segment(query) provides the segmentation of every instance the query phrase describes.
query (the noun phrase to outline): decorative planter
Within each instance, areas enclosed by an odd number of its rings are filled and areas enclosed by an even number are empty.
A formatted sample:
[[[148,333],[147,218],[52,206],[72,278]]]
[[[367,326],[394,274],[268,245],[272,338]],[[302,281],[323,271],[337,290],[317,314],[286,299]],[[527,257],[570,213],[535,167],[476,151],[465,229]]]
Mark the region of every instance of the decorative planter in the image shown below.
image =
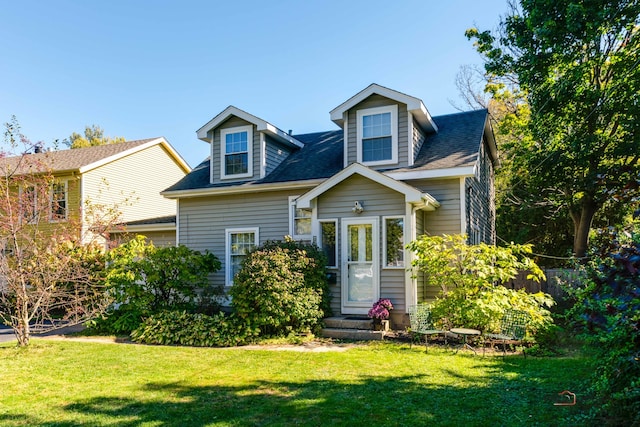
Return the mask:
[[[389,320],[375,319],[374,317],[373,322],[373,329],[376,331],[385,331],[383,332],[389,331]]]

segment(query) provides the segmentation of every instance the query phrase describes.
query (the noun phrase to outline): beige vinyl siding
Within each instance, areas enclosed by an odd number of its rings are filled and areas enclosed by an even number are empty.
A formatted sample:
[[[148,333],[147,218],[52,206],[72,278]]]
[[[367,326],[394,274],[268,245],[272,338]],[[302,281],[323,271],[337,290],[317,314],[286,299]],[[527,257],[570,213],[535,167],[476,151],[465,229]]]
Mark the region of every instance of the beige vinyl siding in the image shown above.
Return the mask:
[[[390,189],[361,176],[355,174],[318,197],[318,219],[370,217],[378,217],[379,236],[381,241],[376,243],[382,248],[383,228],[382,216],[392,216],[405,215],[405,205],[404,196]],[[380,291],[381,297],[390,298],[400,311],[404,309],[405,287],[405,269],[383,269],[383,251],[380,250],[379,258],[380,274]],[[337,284],[331,287],[332,299],[331,307],[334,313],[340,313],[340,273],[339,270]],[[355,214],[352,209],[356,200],[364,206],[365,211],[361,214]],[[342,237],[339,231],[337,248],[339,260],[341,256],[340,252]],[[408,226],[408,219],[405,219],[405,231]],[[340,221],[337,230],[341,230]]]
[[[267,136],[266,139],[266,175],[272,172],[281,162],[285,160],[290,153],[290,149],[285,147],[274,140],[272,138]]]
[[[148,148],[104,165],[83,174],[82,181],[84,197],[97,204],[104,204],[108,206],[116,206],[121,213],[120,220],[126,222],[176,214],[176,201],[167,199],[160,195],[161,192],[185,176],[185,171],[172,159],[167,151],[160,145],[155,145]]]
[[[434,211],[425,212],[424,232],[434,235],[460,233],[461,229],[460,186],[460,178],[454,178],[450,179],[442,179],[407,181],[406,183],[417,188],[431,195],[440,203],[440,207]]]
[[[350,164],[357,162],[357,110],[380,107],[392,105],[398,105],[398,162],[397,167],[404,167],[408,165],[409,140],[408,131],[408,114],[406,104],[398,103],[392,100],[376,94],[374,94],[351,108],[348,112],[348,126],[347,163]],[[382,165],[371,168],[376,170],[388,169],[390,165]]]
[[[213,178],[213,183],[240,181],[245,181],[259,178],[260,172],[260,162],[261,158],[260,153],[261,149],[260,138],[260,132],[257,132],[256,127],[252,124],[238,117],[232,116],[213,130],[213,142],[211,162]],[[248,177],[235,179],[227,179],[221,180],[221,129],[239,127],[241,126],[252,126],[253,131],[252,148],[252,155],[253,177]]]
[[[480,146],[479,161],[476,176],[465,179],[466,202],[467,222],[466,226],[469,237],[469,242],[473,244],[483,242],[489,244],[495,244],[496,237],[495,224],[494,174],[493,167],[484,143]]]
[[[211,277],[214,284],[225,285],[225,230],[231,228],[259,228],[259,243],[269,240],[282,240],[285,235],[289,234],[288,197],[308,191],[299,189],[294,192],[283,191],[209,197],[187,198],[179,200],[179,242],[195,250],[203,251],[208,250],[216,255],[223,264],[222,269]]]
[[[457,234],[461,232],[460,182],[460,178],[452,178],[450,179],[435,179],[411,181],[407,181],[407,184],[414,186],[431,195],[441,204],[439,208],[434,211],[417,212],[417,224],[420,224],[420,217],[422,217],[422,226],[417,228],[417,236],[427,233],[431,235],[452,234]],[[422,274],[419,274],[417,281],[418,302],[434,300],[441,290],[438,286],[427,286],[426,279]]]
[[[175,230],[168,230],[166,231],[152,231],[141,233],[142,234],[157,247],[167,247],[176,245],[176,241]]]

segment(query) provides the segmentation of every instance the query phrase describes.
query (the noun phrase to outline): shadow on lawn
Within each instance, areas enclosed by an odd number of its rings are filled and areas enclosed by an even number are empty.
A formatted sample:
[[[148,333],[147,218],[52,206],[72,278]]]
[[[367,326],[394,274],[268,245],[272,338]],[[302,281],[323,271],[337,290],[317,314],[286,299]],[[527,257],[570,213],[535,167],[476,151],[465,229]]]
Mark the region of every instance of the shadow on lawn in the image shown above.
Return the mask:
[[[358,378],[350,382],[324,381],[320,380],[301,383],[260,381],[249,385],[227,386],[196,386],[179,383],[149,383],[143,386],[139,394],[143,398],[115,397],[99,397],[75,402],[66,406],[66,410],[91,419],[90,425],[136,426],[142,424],[158,426],[255,425],[348,425],[352,426],[377,424],[396,425],[461,425],[470,426],[499,425],[562,425],[561,418],[570,414],[579,414],[579,407],[563,408],[553,406],[554,397],[562,387],[550,372],[530,366],[541,361],[508,360],[503,363],[496,363],[492,373],[487,377],[456,375],[457,383],[443,387],[430,375],[394,377],[381,366],[381,376]],[[86,424],[67,422],[32,422],[26,419],[14,425],[77,426]],[[560,361],[553,364],[557,369],[576,369],[575,361],[567,360],[565,367]],[[434,375],[453,375],[446,367],[434,368]],[[572,378],[565,371],[563,378]]]

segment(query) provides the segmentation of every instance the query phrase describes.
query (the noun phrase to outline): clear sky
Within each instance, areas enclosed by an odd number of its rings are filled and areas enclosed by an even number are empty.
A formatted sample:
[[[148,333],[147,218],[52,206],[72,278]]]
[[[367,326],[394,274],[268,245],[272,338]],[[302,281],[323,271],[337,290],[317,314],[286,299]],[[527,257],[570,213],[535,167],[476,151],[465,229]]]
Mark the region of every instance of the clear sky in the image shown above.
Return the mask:
[[[328,112],[373,82],[422,99],[432,116],[456,112],[452,102],[460,104],[454,78],[462,65],[481,64],[481,59],[463,33],[470,26],[493,30],[507,9],[506,0],[330,0],[236,1],[50,0],[0,0],[0,121],[5,124],[15,114],[25,135],[33,142],[42,141],[48,146],[91,124],[100,125],[108,136],[122,136],[129,140],[164,136],[192,167],[208,156],[208,144],[197,139],[195,131],[231,104],[294,134],[337,129]]]

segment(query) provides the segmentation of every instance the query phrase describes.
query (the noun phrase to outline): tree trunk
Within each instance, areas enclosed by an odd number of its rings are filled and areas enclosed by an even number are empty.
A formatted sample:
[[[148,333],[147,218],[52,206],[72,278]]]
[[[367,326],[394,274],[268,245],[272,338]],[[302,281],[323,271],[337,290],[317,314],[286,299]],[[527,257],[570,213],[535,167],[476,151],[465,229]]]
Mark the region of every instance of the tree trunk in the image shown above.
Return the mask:
[[[598,208],[595,202],[589,197],[585,197],[581,203],[580,212],[572,212],[571,216],[574,223],[574,234],[573,253],[576,258],[585,258],[588,247],[588,241],[593,219]]]
[[[19,346],[28,346],[30,339],[30,327],[28,318],[22,316],[18,321],[19,323],[15,331],[16,336]]]

